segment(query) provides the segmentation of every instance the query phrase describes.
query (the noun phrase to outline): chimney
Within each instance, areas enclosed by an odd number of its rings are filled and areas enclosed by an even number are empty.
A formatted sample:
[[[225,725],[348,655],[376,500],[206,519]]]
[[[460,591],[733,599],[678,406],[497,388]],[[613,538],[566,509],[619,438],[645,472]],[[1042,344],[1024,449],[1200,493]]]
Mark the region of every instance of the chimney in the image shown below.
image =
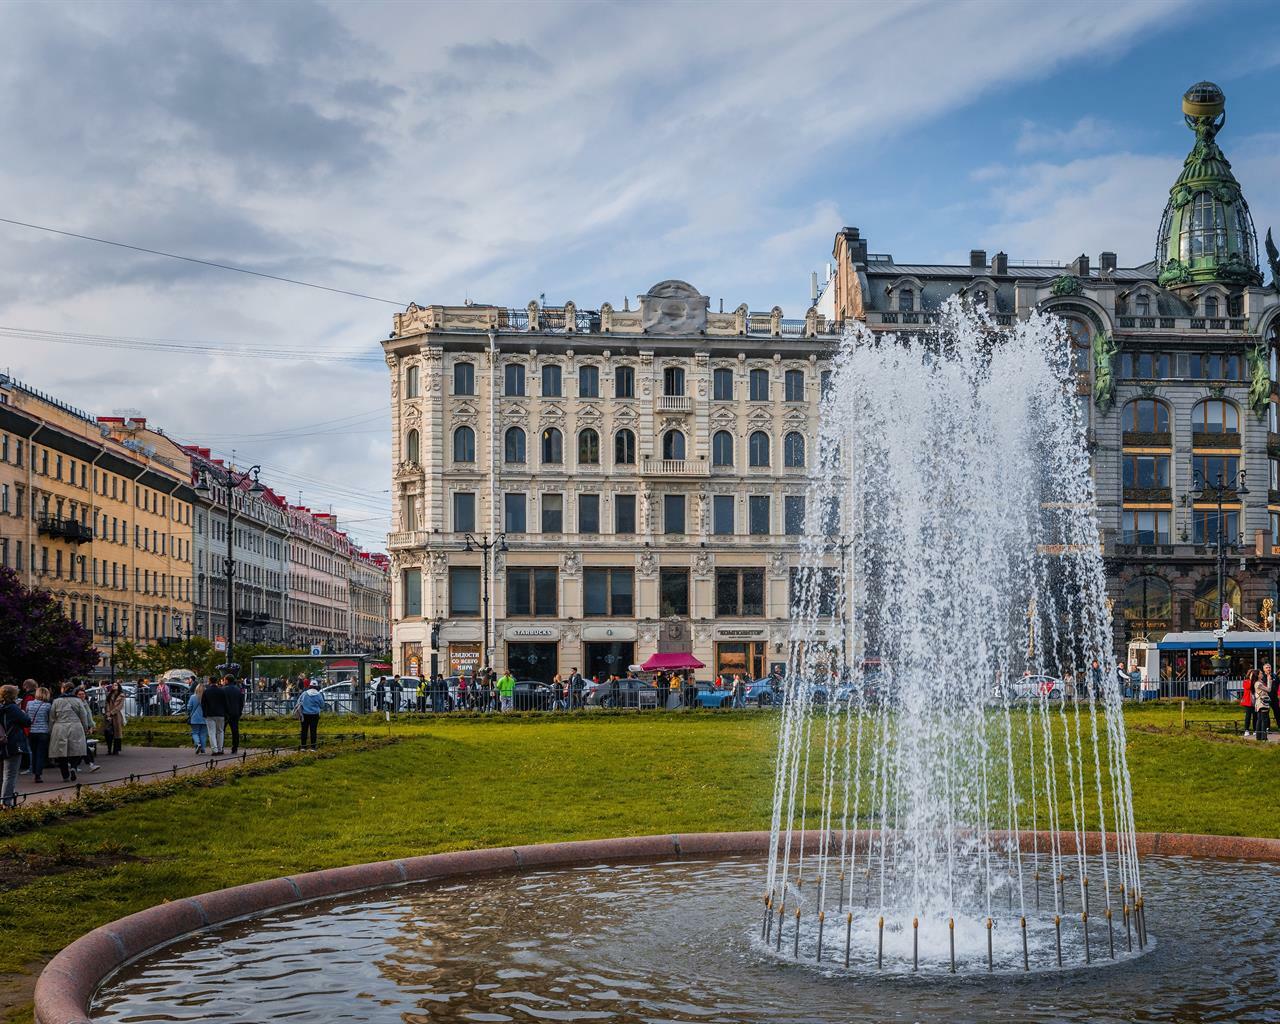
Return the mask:
[[[811,273],[810,287],[811,297],[811,304],[817,301],[819,291],[818,284],[818,276],[816,271]]]
[[[845,227],[843,233],[849,246],[851,262],[855,265],[863,265],[867,262],[868,244],[866,240],[861,238],[859,229],[855,227]]]
[[[1070,267],[1071,273],[1077,277],[1086,278],[1090,276],[1090,261],[1087,255],[1081,254],[1072,263]]]
[[[993,275],[1006,275],[1008,272],[1008,258],[1007,254],[1001,251],[996,254],[993,259],[991,265],[991,271]]]
[[[1099,265],[1100,271],[1104,274],[1109,274],[1117,269],[1117,255],[1113,252],[1105,251],[1100,254],[1099,261]]]
[[[971,249],[970,254],[970,269],[985,269],[987,265],[986,251],[981,249]]]

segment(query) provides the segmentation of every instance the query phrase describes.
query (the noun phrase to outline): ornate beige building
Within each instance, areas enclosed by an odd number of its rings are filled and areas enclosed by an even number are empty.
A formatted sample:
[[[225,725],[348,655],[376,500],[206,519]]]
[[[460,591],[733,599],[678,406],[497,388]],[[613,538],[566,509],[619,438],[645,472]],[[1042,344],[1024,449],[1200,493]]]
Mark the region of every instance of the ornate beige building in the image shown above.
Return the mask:
[[[804,522],[819,393],[834,337],[814,310],[804,321],[783,321],[781,311],[710,313],[708,298],[683,281],[664,281],[639,298],[638,309],[560,307],[410,306],[383,345],[390,370],[393,418],[393,644],[396,671],[412,675],[429,667],[432,625],[439,626],[441,671],[454,672],[484,662],[522,678],[548,678],[576,667],[589,674],[622,671],[659,650],[690,650],[713,670],[760,675],[785,658],[790,585]]]

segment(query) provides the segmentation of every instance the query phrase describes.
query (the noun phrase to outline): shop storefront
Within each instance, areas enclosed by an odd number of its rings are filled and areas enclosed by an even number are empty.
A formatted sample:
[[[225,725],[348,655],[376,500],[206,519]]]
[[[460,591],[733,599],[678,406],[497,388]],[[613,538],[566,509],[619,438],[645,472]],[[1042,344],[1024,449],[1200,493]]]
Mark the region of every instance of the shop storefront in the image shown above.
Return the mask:
[[[767,627],[720,627],[716,632],[714,669],[717,675],[732,677],[736,673],[748,680],[763,678],[767,673]]]
[[[423,663],[422,659],[423,645],[417,642],[406,642],[401,645],[401,655],[402,675],[420,677]]]
[[[560,630],[552,626],[508,626],[504,633],[507,645],[505,666],[516,679],[529,679],[550,683],[559,670],[558,661]]]
[[[448,655],[447,659],[448,675],[457,676],[474,676],[480,667],[481,645],[477,642],[451,642],[448,646]]]
[[[588,678],[597,677],[603,680],[613,673],[624,677],[636,658],[636,628],[626,626],[591,626],[583,628],[583,664],[580,671]]]

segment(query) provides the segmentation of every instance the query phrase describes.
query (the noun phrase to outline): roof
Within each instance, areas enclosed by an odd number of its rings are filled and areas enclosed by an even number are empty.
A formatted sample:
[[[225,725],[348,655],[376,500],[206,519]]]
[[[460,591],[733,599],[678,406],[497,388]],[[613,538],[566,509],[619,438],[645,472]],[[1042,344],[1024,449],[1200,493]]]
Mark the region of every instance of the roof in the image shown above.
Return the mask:
[[[1158,650],[1205,650],[1216,647],[1217,639],[1213,631],[1201,630],[1168,633],[1157,644]],[[1270,648],[1274,645],[1280,645],[1280,632],[1228,631],[1224,636],[1224,647],[1228,649],[1245,649]]]
[[[975,267],[964,265],[915,264],[902,264],[889,261],[871,261],[865,265],[868,275],[880,277],[889,276],[947,277],[958,278],[990,278],[997,281],[1007,278],[1046,280],[1071,273],[1070,267],[1065,265],[1010,266],[1004,274],[994,274],[989,266]],[[1095,271],[1089,275],[1088,280],[1138,281],[1155,279],[1155,269],[1152,261],[1133,268],[1117,268],[1105,278]]]

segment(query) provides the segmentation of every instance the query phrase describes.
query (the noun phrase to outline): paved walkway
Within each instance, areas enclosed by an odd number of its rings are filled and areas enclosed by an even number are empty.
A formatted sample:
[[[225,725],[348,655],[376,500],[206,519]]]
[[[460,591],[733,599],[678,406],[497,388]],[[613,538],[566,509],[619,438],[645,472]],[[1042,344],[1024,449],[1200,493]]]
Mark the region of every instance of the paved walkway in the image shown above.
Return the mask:
[[[244,748],[234,757],[228,753],[220,757],[196,754],[191,747],[147,747],[125,746],[120,754],[109,756],[100,753],[96,761],[102,766],[98,772],[89,772],[83,762],[77,770],[80,788],[109,788],[127,783],[131,775],[144,777],[139,781],[151,781],[206,770],[212,765],[242,761],[242,755],[258,755],[262,750]],[[77,782],[63,782],[57,765],[49,765],[44,768],[42,784],[35,783],[30,775],[20,775],[18,786],[19,805],[25,802],[74,799],[77,794]]]

